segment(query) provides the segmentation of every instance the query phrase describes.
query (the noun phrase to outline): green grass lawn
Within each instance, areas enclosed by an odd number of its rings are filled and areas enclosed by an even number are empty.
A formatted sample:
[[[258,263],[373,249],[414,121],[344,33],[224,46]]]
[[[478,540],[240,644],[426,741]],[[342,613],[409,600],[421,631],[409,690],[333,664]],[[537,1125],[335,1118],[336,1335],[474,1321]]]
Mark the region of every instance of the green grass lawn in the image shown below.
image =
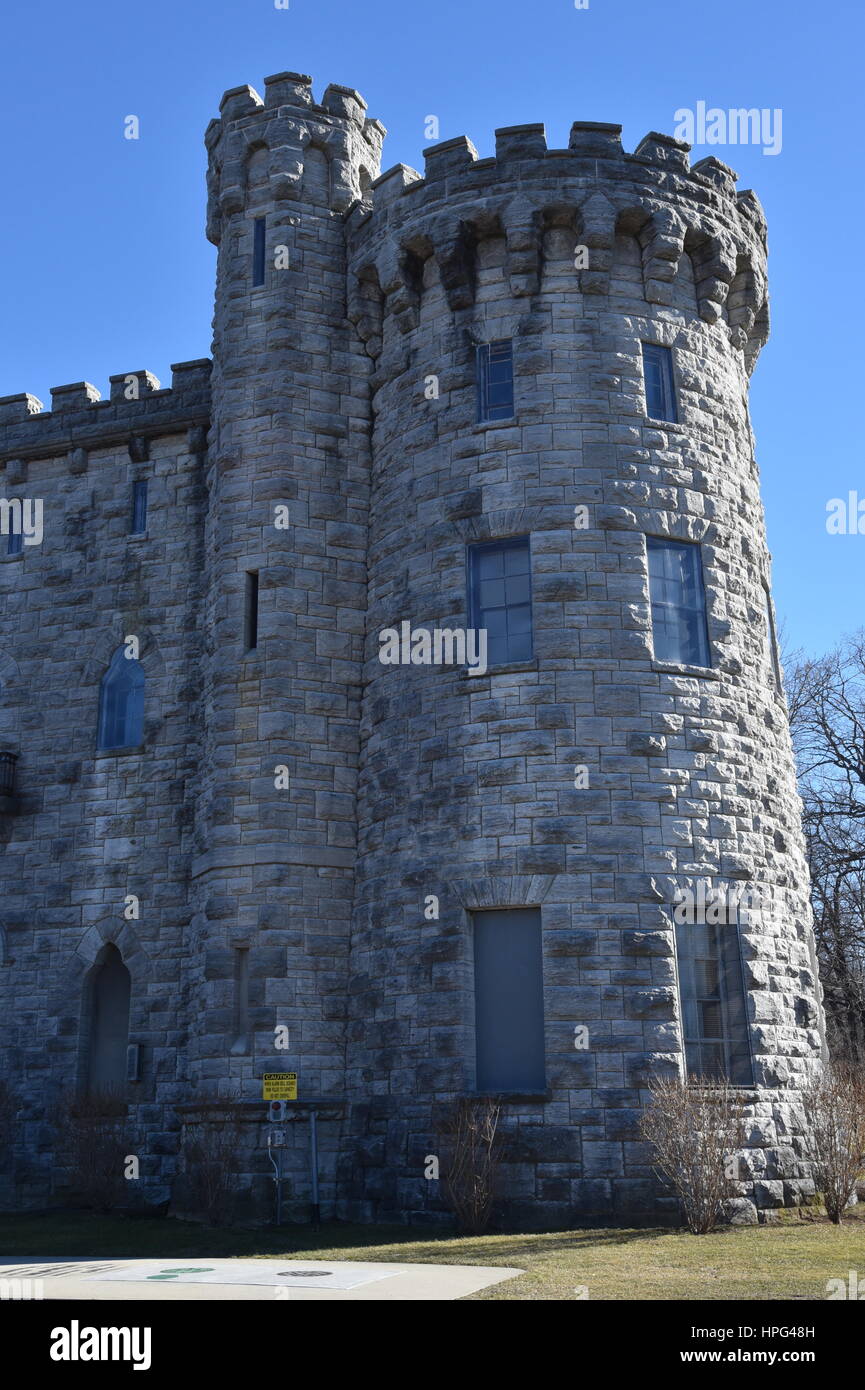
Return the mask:
[[[839,1229],[812,1215],[802,1218],[788,1212],[777,1225],[731,1228],[700,1237],[668,1229],[590,1229],[537,1234],[495,1234],[478,1237],[418,1234],[416,1228],[328,1224],[317,1233],[304,1226],[287,1226],[278,1230],[213,1229],[169,1219],[126,1219],[85,1214],[58,1213],[50,1216],[0,1216],[0,1254],[8,1256],[206,1258],[216,1256],[337,1259],[496,1265],[522,1268],[524,1275],[475,1295],[474,1299],[566,1300],[579,1298],[578,1286],[586,1286],[592,1300],[721,1300],[826,1299],[826,1280],[846,1277],[852,1268],[865,1278],[865,1218],[851,1215]]]

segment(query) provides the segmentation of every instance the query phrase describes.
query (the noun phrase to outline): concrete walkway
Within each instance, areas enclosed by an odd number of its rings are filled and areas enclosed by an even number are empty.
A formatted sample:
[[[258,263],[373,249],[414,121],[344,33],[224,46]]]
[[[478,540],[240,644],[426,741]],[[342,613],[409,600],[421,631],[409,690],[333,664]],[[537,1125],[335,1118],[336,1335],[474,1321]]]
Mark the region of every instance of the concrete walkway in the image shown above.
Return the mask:
[[[523,1270],[502,1267],[307,1260],[258,1259],[70,1260],[39,1258],[29,1261],[0,1258],[0,1301],[15,1299],[159,1300],[364,1301],[451,1301],[520,1275]]]

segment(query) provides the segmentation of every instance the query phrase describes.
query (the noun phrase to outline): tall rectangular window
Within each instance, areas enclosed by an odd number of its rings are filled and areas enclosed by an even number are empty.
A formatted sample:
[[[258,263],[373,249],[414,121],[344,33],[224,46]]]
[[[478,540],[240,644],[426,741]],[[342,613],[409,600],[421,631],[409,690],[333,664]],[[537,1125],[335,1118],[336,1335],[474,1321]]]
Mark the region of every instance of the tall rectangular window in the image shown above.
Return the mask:
[[[769,589],[763,586],[764,615],[766,626],[767,660],[772,680],[776,689],[780,691],[782,687],[782,680],[773,610]]]
[[[478,346],[476,352],[477,396],[477,418],[480,423],[499,420],[510,419],[514,416],[514,389],[512,343],[509,339],[496,341]]]
[[[677,414],[672,355],[671,349],[662,345],[643,342],[642,346],[643,366],[647,415],[651,418],[676,423],[678,418]]]
[[[249,947],[237,947],[234,952],[234,985],[232,1054],[247,1054],[250,1049],[249,1020]]]
[[[245,579],[245,598],[244,635],[245,647],[247,651],[257,649],[258,627],[259,580],[258,572],[247,572]]]
[[[499,664],[530,659],[532,655],[532,624],[529,538],[525,536],[470,546],[468,554],[469,569],[470,627],[487,631],[487,664]]]
[[[654,652],[657,660],[678,665],[710,666],[710,660],[700,548],[698,544],[648,536],[647,546]]]
[[[473,917],[474,939],[476,1064],[476,1089],[487,1092],[536,1092],[545,1090],[543,979],[540,909],[522,908],[475,913]]]
[[[266,221],[265,217],[255,218],[253,224],[253,244],[252,283],[254,287],[261,286],[265,283],[265,243]]]
[[[733,922],[711,924],[702,923],[676,923],[676,943],[686,1065],[689,1077],[717,1081],[725,1079],[736,1085],[753,1085],[753,1076],[737,925]]]
[[[140,534],[146,532],[147,526],[147,480],[133,482],[132,512],[130,534]]]
[[[23,534],[22,530],[14,531],[11,528],[11,518],[10,521],[10,529],[8,533],[7,544],[7,553],[9,555],[22,553],[23,549]]]

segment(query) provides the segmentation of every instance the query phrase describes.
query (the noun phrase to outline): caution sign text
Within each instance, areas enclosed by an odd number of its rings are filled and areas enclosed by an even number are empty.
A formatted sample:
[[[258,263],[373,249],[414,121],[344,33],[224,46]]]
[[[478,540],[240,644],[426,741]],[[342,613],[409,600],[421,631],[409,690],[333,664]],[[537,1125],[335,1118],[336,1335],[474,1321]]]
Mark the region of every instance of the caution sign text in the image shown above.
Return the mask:
[[[283,1100],[297,1100],[297,1072],[278,1072],[276,1073],[265,1073],[262,1078],[263,1092],[262,1097],[264,1101]]]

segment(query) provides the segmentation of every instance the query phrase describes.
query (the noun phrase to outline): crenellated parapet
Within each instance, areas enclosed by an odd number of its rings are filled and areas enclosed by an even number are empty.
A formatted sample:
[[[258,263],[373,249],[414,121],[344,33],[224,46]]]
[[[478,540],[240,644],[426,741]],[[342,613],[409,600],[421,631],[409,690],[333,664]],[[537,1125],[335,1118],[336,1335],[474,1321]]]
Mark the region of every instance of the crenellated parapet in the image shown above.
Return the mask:
[[[327,87],[319,104],[314,100],[310,76],[285,71],[265,79],[264,99],[250,85],[229,89],[222,98],[219,118],[210,122],[204,138],[208,151],[208,193],[207,236],[218,246],[226,217],[244,211],[248,202],[250,162],[258,155],[270,199],[275,203],[293,203],[302,197],[308,149],[314,148],[326,159],[329,188],[327,199],[333,212],[342,213],[356,200],[363,200],[378,173],[385,130],[378,120],[365,117],[366,103],[357,91],[334,83]]]
[[[617,236],[634,236],[640,247],[644,295],[648,304],[670,306],[683,257],[692,260],[696,313],[706,325],[726,323],[732,346],[743,351],[748,372],[768,334],[765,217],[753,191],[737,192],[735,172],[713,156],[690,165],[688,144],[672,137],[651,131],[631,154],[622,150],[620,125],[579,122],[572,126],[567,150],[548,149],[543,124],[528,124],[496,130],[496,157],[481,159],[467,137],[452,138],[425,151],[425,177],[401,163],[373,182],[371,201],[353,205],[347,220],[352,263],[348,310],[371,356],[379,351],[381,309],[392,315],[403,333],[418,322],[424,261],[433,255],[451,311],[470,309],[475,299],[475,246],[488,235],[503,235],[507,248],[505,270],[512,296],[529,309],[542,277],[545,233],[556,226],[571,229],[585,261],[574,266],[582,295],[607,295]]]
[[[163,389],[155,376],[145,369],[110,376],[110,397],[104,401],[96,387],[84,381],[51,388],[51,409],[47,411],[36,397],[25,392],[0,398],[0,461],[46,458],[69,453],[74,469],[76,456],[91,450],[127,445],[131,456],[146,458],[150,439],[185,430],[195,431],[190,448],[192,452],[202,452],[210,417],[210,358],[172,364],[172,387]]]

